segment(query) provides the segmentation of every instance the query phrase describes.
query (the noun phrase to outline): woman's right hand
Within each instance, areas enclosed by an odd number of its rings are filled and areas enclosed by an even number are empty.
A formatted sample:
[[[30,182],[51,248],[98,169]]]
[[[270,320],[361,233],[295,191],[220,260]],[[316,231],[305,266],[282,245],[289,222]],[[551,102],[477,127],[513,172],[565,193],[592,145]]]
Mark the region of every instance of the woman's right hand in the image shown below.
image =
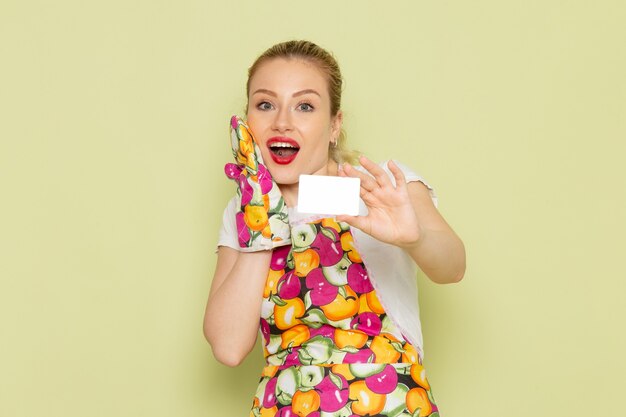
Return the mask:
[[[226,164],[224,168],[226,175],[237,183],[238,204],[235,216],[239,244],[246,252],[225,246],[218,247],[218,258],[204,317],[204,335],[211,345],[213,353],[217,360],[229,366],[236,366],[244,359],[254,346],[259,328],[259,321],[263,291],[271,259],[273,248],[290,244],[290,228],[285,203],[278,187],[265,167],[259,150],[255,143],[251,132],[240,118],[232,116],[230,126],[230,139],[235,162]]]
[[[289,244],[290,231],[286,205],[279,189],[263,162],[261,154],[251,132],[243,120],[236,116],[232,116],[230,124],[231,134],[231,146],[236,163],[227,163],[224,168],[226,176],[238,184],[237,194],[239,202],[236,218],[239,243],[242,248],[249,248],[253,250],[265,250]]]

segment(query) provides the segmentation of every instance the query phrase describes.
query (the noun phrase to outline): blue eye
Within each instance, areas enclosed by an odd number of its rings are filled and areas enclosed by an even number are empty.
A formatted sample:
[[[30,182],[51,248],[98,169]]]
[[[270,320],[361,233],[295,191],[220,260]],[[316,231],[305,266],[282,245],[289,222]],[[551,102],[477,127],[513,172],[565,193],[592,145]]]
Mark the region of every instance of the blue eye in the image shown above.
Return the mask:
[[[304,112],[311,112],[314,110],[313,106],[308,103],[302,103],[298,105],[298,109]]]
[[[258,103],[256,107],[260,110],[267,111],[265,110],[270,110],[272,109],[272,105],[268,102],[266,101],[265,101]]]

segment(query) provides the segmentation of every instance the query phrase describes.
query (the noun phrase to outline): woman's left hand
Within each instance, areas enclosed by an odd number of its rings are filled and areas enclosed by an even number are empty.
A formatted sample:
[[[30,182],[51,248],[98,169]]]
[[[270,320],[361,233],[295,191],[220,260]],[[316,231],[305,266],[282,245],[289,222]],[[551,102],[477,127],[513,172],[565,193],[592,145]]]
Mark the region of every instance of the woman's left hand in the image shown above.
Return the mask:
[[[417,245],[421,235],[420,223],[410,198],[404,174],[393,161],[389,161],[388,166],[395,179],[395,186],[386,172],[379,166],[364,156],[360,156],[360,163],[371,175],[359,171],[346,163],[339,171],[340,176],[358,177],[361,181],[360,195],[367,207],[369,213],[364,216],[351,216],[345,215],[337,216],[337,220],[345,222],[352,226],[357,228],[377,239],[384,242],[407,248]]]

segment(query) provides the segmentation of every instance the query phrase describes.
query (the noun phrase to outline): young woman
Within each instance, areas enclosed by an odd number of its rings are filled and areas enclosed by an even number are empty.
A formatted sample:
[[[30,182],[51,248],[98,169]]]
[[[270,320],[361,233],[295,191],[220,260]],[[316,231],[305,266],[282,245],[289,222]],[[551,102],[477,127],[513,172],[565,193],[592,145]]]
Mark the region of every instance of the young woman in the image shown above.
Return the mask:
[[[461,241],[437,211],[435,194],[421,177],[393,160],[379,165],[362,156],[358,158],[345,148],[340,105],[342,80],[337,62],[327,51],[308,41],[291,41],[275,45],[263,53],[249,69],[247,123],[235,117],[231,122],[231,134],[236,163],[227,165],[225,173],[239,184],[238,192],[225,209],[218,247],[218,259],[204,318],[204,332],[218,361],[236,367],[252,349],[260,330],[266,361],[250,415],[255,416],[437,416],[438,412],[422,363],[423,354],[415,278],[417,266],[436,283],[454,283],[462,279],[465,269],[465,252]],[[296,210],[299,174],[360,177],[362,208],[360,216],[304,217]]]

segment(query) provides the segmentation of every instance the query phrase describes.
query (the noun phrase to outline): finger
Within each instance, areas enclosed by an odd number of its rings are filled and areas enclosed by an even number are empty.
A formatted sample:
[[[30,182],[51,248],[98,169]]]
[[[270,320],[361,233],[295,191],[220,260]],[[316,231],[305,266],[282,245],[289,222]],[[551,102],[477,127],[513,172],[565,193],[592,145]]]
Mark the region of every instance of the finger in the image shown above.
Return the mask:
[[[338,215],[335,219],[340,222],[344,222],[351,226],[361,230],[368,233],[369,223],[364,217],[360,216]]]
[[[337,171],[338,176],[343,177],[348,177],[348,176],[344,170],[344,164],[338,164]]]
[[[396,189],[401,190],[405,190],[406,188],[406,178],[403,172],[402,171],[393,160],[389,160],[388,166],[390,170],[394,177],[396,185]]]
[[[381,201],[381,199],[377,196],[375,192],[371,192],[361,188],[360,191],[360,197],[363,201],[368,207],[380,205]]]
[[[372,176],[355,169],[348,164],[342,164],[344,165],[338,166],[338,174],[343,177],[347,177],[349,176],[358,178],[361,180],[359,192],[361,198],[367,205],[374,205],[381,202],[381,198],[379,195],[382,189],[377,183]],[[348,174],[344,168],[347,165],[350,172]]]
[[[379,165],[370,160],[366,157],[362,155],[359,160],[364,168],[372,175],[373,175],[377,182],[380,187],[388,187],[392,186],[391,182],[388,175],[385,172]]]
[[[378,185],[374,178],[370,175],[362,172],[356,169],[349,164],[345,163],[343,167],[343,171],[350,177],[359,178],[360,180],[361,187],[365,189],[370,192],[378,188]]]

